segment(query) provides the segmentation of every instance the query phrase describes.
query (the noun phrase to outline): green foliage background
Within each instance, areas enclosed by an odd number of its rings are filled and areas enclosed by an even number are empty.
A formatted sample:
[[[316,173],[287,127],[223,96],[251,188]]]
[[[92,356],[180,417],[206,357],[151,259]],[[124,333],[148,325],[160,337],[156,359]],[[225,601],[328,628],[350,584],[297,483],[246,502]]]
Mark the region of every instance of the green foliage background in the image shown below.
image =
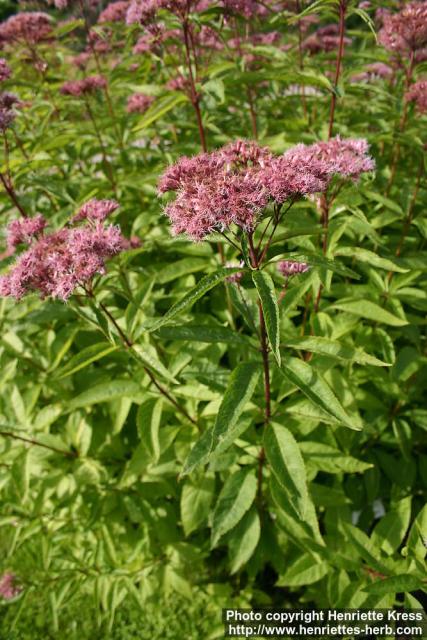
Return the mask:
[[[0,568],[17,574],[24,590],[14,601],[0,603],[0,636],[6,638],[77,637],[149,638],[221,637],[220,606],[420,607],[425,595],[426,482],[427,478],[425,385],[426,239],[425,140],[426,119],[409,108],[406,127],[402,128],[405,59],[394,70],[393,80],[352,81],[353,76],[375,61],[389,62],[389,54],[377,44],[369,16],[349,2],[346,26],[353,43],[346,47],[339,87],[330,82],[337,51],[299,58],[297,22],[286,9],[251,25],[258,31],[278,30],[287,49],[274,45],[247,48],[258,57],[254,65],[231,49],[203,54],[198,80],[203,121],[211,150],[237,138],[252,138],[248,89],[254,93],[259,142],[280,154],[293,144],[326,139],[332,91],[338,95],[334,131],[344,137],[367,137],[377,165],[376,173],[342,189],[331,210],[327,254],[322,253],[318,205],[313,199],[297,202],[277,230],[266,268],[253,278],[247,268],[239,289],[225,279],[217,244],[221,244],[227,261],[238,262],[242,256],[218,234],[196,245],[183,237],[172,238],[155,187],[164,167],[181,156],[201,152],[194,111],[186,94],[166,89],[166,83],[183,68],[170,52],[141,55],[131,53],[140,29],[115,22],[103,36],[111,47],[98,58],[110,92],[89,98],[100,134],[95,131],[81,101],[59,93],[63,81],[82,75],[70,61],[84,47],[84,24],[81,18],[55,26],[56,40],[37,46],[37,55],[47,66],[37,70],[22,46],[4,52],[14,71],[6,86],[26,102],[10,133],[10,166],[19,200],[28,212],[45,214],[53,227],[62,226],[89,197],[116,197],[122,206],[114,218],[126,235],[137,235],[143,244],[110,262],[108,273],[96,282],[96,295],[135,344],[134,354],[123,348],[117,329],[95,306],[73,299],[66,304],[29,296],[19,302],[0,300]],[[270,315],[273,421],[264,435],[262,369],[256,338],[258,294]],[[309,272],[291,279],[279,308],[268,296],[269,286],[279,295],[284,283],[274,262],[295,256],[312,264]],[[192,17],[195,23],[211,25],[227,43],[232,34],[217,6]],[[144,116],[126,113],[126,99],[136,90],[156,97]],[[198,423],[194,425],[151,384],[147,368]],[[322,24],[337,21],[337,2],[314,2]],[[5,224],[18,214],[3,192],[0,207]],[[260,488],[257,479],[261,446],[267,454]],[[324,291],[317,314],[312,304],[321,285]],[[178,26],[173,15],[161,16],[170,28]],[[397,144],[400,152],[395,175],[391,179]],[[425,61],[415,68],[415,77],[423,77]],[[92,59],[86,74],[99,71]],[[172,307],[190,293],[188,304]],[[83,625],[73,632],[75,619]]]

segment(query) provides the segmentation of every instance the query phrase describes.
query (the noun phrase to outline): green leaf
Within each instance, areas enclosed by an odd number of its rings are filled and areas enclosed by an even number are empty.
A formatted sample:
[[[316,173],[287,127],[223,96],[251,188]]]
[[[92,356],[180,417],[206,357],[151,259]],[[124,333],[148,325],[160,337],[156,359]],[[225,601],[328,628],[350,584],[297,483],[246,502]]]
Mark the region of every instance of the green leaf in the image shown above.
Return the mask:
[[[177,340],[212,343],[224,343],[248,345],[249,341],[247,337],[227,327],[212,325],[173,325],[159,328],[158,334],[160,338],[168,340]]]
[[[343,522],[342,527],[350,543],[361,557],[367,562],[370,567],[381,573],[386,575],[390,572],[388,567],[381,556],[381,551],[370,539],[363,531],[348,522]]]
[[[375,527],[371,535],[371,541],[375,544],[389,555],[393,554],[401,544],[403,540],[410,523],[411,507],[411,495],[397,502],[394,508],[381,519]]]
[[[165,284],[175,280],[180,277],[206,269],[206,262],[204,259],[196,258],[187,258],[170,264],[156,272],[155,279],[160,284]]]
[[[335,251],[335,255],[350,257],[362,262],[367,263],[370,265],[391,271],[403,273],[407,273],[409,269],[400,266],[397,261],[389,258],[384,258],[369,250],[358,247],[340,247]]]
[[[326,444],[309,441],[304,441],[300,443],[300,449],[303,455],[311,465],[320,470],[329,473],[339,473],[343,472],[348,473],[362,473],[374,465],[366,463],[351,456],[343,453],[338,449]]]
[[[163,407],[163,398],[156,399],[150,398],[139,406],[136,419],[139,436],[145,449],[148,451],[153,461],[157,461],[160,456],[160,452],[159,431]]]
[[[391,366],[390,364],[382,361],[368,354],[360,348],[356,348],[349,346],[328,338],[315,336],[303,336],[305,337],[286,338],[283,344],[288,347],[291,347],[299,350],[312,352],[334,357],[342,360],[355,362],[362,365],[381,366]]]
[[[70,359],[64,367],[55,373],[55,378],[60,379],[69,376],[86,367],[92,363],[104,357],[117,350],[118,346],[105,342],[100,342],[84,349]]]
[[[256,510],[253,506],[245,515],[235,528],[229,533],[228,543],[230,563],[230,574],[232,575],[238,571],[246,564],[253,554],[259,542],[261,531],[260,520]]]
[[[416,577],[410,574],[403,574],[394,576],[373,582],[363,589],[366,592],[370,594],[381,595],[391,593],[409,592],[418,590],[423,588],[423,583]]]
[[[156,330],[171,320],[186,309],[193,304],[206,293],[229,276],[243,270],[240,266],[239,268],[222,268],[215,272],[202,278],[196,286],[192,289],[179,301],[171,307],[163,317],[156,321],[150,326],[149,331],[151,332]]]
[[[196,480],[187,479],[183,487],[181,495],[180,506],[181,519],[185,535],[188,536],[194,531],[198,529],[203,523],[207,523],[207,519],[210,511],[215,489],[215,478],[207,476]]]
[[[281,362],[280,351],[280,320],[279,309],[273,280],[266,272],[260,271],[254,271],[252,274],[253,281],[258,292],[262,307],[268,338],[274,355],[279,366]]]
[[[266,427],[264,438],[264,444],[266,456],[272,471],[283,490],[286,492],[293,506],[301,518],[304,521],[309,498],[308,494],[306,480],[306,474],[304,461],[297,443],[291,432],[283,426],[278,424],[272,423]]]
[[[359,300],[349,299],[331,305],[328,309],[334,309],[342,311],[364,318],[371,320],[375,322],[397,327],[408,325],[408,321],[394,315],[380,306],[368,300]]]
[[[307,362],[294,358],[288,358],[285,364],[283,363],[280,370],[287,379],[301,390],[312,402],[331,415],[348,428],[356,430],[362,430],[360,424],[353,418],[349,416],[329,386],[320,374],[313,369]]]
[[[143,344],[134,344],[132,347],[132,352],[140,362],[149,369],[163,377],[166,380],[177,385],[178,381],[174,377],[159,360],[156,349],[151,345],[145,343]]]
[[[427,504],[422,507],[415,519],[410,530],[407,542],[408,555],[414,556],[422,560],[424,559],[427,553],[426,535],[427,527]]]
[[[198,466],[207,462],[228,435],[233,429],[255,390],[260,373],[260,367],[255,363],[240,363],[232,373],[213,427],[204,432],[191,451],[184,465],[183,474],[189,473]]]
[[[99,384],[83,392],[68,403],[67,407],[68,411],[73,411],[77,409],[87,407],[91,405],[109,401],[123,397],[134,397],[140,395],[141,389],[137,383],[130,380],[116,380],[114,381]]]
[[[280,576],[276,584],[281,587],[297,587],[312,584],[320,580],[328,573],[329,569],[327,562],[318,561],[314,561],[313,556],[305,553],[289,566],[285,574]]]
[[[305,254],[292,252],[284,254],[285,259],[309,264],[311,266],[323,267],[338,274],[355,279],[360,279],[360,275],[354,271],[346,267],[337,261],[328,259],[320,255],[309,252],[303,253]]]
[[[157,100],[152,105],[139,120],[137,126],[134,127],[133,131],[136,132],[146,128],[166,114],[179,104],[189,101],[186,95],[182,93],[173,93],[165,96]]]
[[[257,484],[255,473],[249,469],[240,469],[227,479],[220,493],[213,513],[212,532],[212,547],[215,547],[222,536],[236,526],[243,516],[250,508],[255,498],[257,489]]]

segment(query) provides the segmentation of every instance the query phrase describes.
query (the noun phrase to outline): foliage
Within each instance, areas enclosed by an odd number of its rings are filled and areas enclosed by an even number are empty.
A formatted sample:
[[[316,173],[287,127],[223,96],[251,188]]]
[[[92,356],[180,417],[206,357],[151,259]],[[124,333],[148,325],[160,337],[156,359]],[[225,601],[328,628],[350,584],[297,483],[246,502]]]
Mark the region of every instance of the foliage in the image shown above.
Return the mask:
[[[121,206],[109,215],[124,235],[104,274],[99,266],[65,302],[33,293],[18,300],[1,297],[0,380],[0,570],[15,574],[21,593],[0,605],[2,629],[25,639],[28,612],[35,611],[43,633],[57,633],[63,619],[69,627],[83,606],[88,613],[86,638],[109,632],[113,638],[135,637],[139,609],[148,607],[154,628],[164,614],[173,621],[175,595],[202,603],[210,612],[204,622],[196,605],[188,605],[188,618],[158,637],[199,637],[218,628],[221,605],[348,607],[420,606],[425,597],[426,509],[422,496],[427,477],[425,386],[426,237],[425,145],[426,115],[404,95],[426,70],[421,49],[391,53],[375,40],[385,16],[347,1],[311,3],[263,3],[261,13],[233,12],[228,2],[210,2],[182,14],[160,8],[161,38],[152,23],[99,22],[96,2],[49,9],[53,23],[47,36],[5,41],[3,53],[13,73],[1,87],[18,95],[20,104],[1,108],[3,142],[1,214],[5,224],[42,214],[53,230],[75,239],[87,227],[70,227],[70,219],[92,198],[117,200]],[[198,175],[207,157],[198,158],[177,196],[156,194],[160,177],[174,161],[242,139],[255,139],[275,156],[272,175],[254,166],[222,167],[215,178],[226,189],[246,175],[261,179],[271,198],[257,210],[255,225],[217,224],[198,243],[181,234],[172,237],[166,215],[197,187],[217,196],[217,185]],[[376,172],[335,170],[315,176],[326,184],[322,191],[305,189],[280,202],[275,190],[278,173],[294,165],[307,178],[307,166],[289,161],[295,145],[332,141],[338,133],[343,140],[367,138]],[[1,270],[7,275],[22,247],[5,239]],[[148,95],[139,111],[127,107],[131,94]],[[267,191],[248,191],[244,197],[264,197]],[[86,217],[88,235],[99,224]],[[69,83],[102,76],[103,82]],[[197,206],[186,211],[193,221]]]

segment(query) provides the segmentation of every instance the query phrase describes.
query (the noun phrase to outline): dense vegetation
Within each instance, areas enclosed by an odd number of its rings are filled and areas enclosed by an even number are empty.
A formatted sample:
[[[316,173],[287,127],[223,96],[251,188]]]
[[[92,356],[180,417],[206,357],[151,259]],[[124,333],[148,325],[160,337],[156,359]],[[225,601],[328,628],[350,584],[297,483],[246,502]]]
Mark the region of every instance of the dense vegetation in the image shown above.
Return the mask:
[[[0,23],[1,214],[3,222],[0,287],[0,637],[9,638],[136,638],[221,637],[221,606],[420,607],[425,597],[427,455],[423,449],[427,427],[425,313],[427,309],[426,268],[427,3],[246,0],[120,0],[105,7],[95,0],[55,0],[55,6],[28,2]]]

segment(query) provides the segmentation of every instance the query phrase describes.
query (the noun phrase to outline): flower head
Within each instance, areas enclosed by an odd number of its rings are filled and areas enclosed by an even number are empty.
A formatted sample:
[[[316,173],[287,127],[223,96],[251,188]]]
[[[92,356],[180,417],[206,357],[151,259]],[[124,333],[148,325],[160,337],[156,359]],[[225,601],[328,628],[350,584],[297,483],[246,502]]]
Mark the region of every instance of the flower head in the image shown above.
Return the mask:
[[[4,58],[0,58],[0,82],[2,82],[10,78],[12,72],[7,62]]]
[[[288,278],[294,275],[307,272],[310,268],[309,264],[302,262],[297,262],[289,260],[284,260],[286,261],[281,261],[277,263],[277,268],[280,274]]]
[[[65,95],[70,95],[77,97],[87,93],[91,93],[104,88],[107,86],[107,81],[103,76],[98,75],[94,76],[90,76],[80,80],[70,81],[65,82],[60,89],[60,92]]]
[[[32,242],[27,250],[20,254],[8,273],[0,277],[0,295],[13,297],[19,299],[28,293],[37,291],[43,298],[48,296],[65,300],[72,294],[77,287],[88,285],[96,274],[105,274],[105,261],[127,248],[128,244],[122,235],[118,226],[105,226],[102,221],[107,209],[111,211],[118,205],[109,201],[88,202],[86,211],[77,215],[78,219],[87,221],[82,227],[67,227],[51,233],[40,235]]]
[[[154,100],[154,96],[150,96],[140,93],[136,93],[129,97],[127,103],[127,113],[136,113],[143,114],[150,107]]]
[[[392,67],[384,63],[380,62],[376,62],[370,64],[365,67],[365,70],[357,74],[354,74],[351,78],[351,82],[370,82],[389,78],[393,75],[393,71]]]
[[[177,191],[176,199],[166,207],[166,212],[172,223],[174,233],[185,233],[195,240],[200,240],[214,230],[224,230],[232,224],[236,224],[246,230],[253,229],[258,216],[268,202],[268,193],[256,179],[256,174],[271,155],[268,151],[258,146],[255,142],[238,141],[211,153],[204,153],[192,158],[182,158],[174,165],[166,170],[160,181],[159,192]]]
[[[421,80],[414,83],[406,93],[405,96],[405,100],[409,102],[415,102],[417,109],[421,114],[427,112],[427,80]]]
[[[6,600],[10,600],[18,596],[22,591],[22,587],[17,584],[17,580],[16,575],[10,572],[5,572],[0,578],[0,597]]]
[[[302,44],[303,48],[314,54],[321,52],[329,52],[337,50],[340,41],[339,28],[337,24],[331,24],[320,28],[304,40]],[[344,36],[344,44],[349,45],[353,41],[349,38]]]
[[[370,172],[374,170],[375,164],[372,158],[368,155],[369,145],[365,139],[343,139],[339,135],[326,142],[320,142],[310,145],[299,144],[286,152],[284,156],[291,165],[305,171],[309,170],[317,177],[328,182],[335,175],[357,181],[363,172]]]
[[[0,41],[8,43],[13,43],[18,42],[29,45],[33,45],[49,38],[52,30],[51,19],[48,14],[41,12],[21,12],[8,18],[7,20],[0,24]]]
[[[367,154],[368,146],[365,140],[342,140],[338,138],[308,146],[302,144],[292,148],[280,157],[273,156],[269,150],[260,146],[255,142],[239,140],[211,153],[204,153],[192,158],[184,157],[165,171],[159,182],[159,192],[175,191],[177,195],[174,201],[167,205],[165,211],[171,221],[174,233],[185,233],[195,240],[200,240],[214,230],[223,231],[233,223],[248,232],[254,229],[262,212],[270,201],[281,204],[287,200],[325,191],[333,177],[338,174],[343,178],[357,180],[362,172],[374,169],[374,162]]]
[[[38,214],[37,216],[30,218],[31,217],[17,219],[10,222],[6,229],[7,241],[8,247],[15,247],[20,244],[28,243],[41,234],[47,225],[47,222],[42,214]]]
[[[402,10],[394,14],[386,13],[382,14],[383,26],[379,33],[379,41],[386,49],[400,53],[411,51],[415,51],[421,48],[427,44],[427,2],[410,2],[404,6]]]
[[[110,3],[99,15],[98,22],[102,24],[103,23],[120,22],[125,21],[126,16],[129,5],[129,0],[119,0]]]
[[[100,200],[93,198],[83,205],[78,212],[72,219],[72,223],[84,220],[102,222],[112,213],[118,209],[120,205],[115,200]]]

